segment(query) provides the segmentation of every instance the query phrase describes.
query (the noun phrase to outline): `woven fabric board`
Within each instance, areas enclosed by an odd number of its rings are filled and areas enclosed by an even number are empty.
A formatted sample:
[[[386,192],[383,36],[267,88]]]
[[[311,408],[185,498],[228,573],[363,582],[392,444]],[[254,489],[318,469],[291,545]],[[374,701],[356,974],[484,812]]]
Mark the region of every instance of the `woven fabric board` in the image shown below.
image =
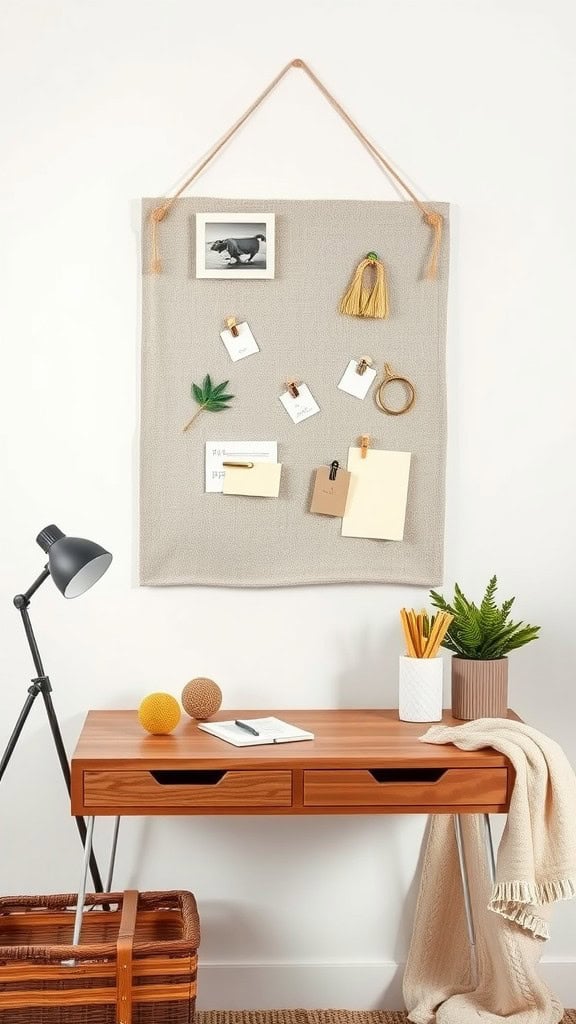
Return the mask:
[[[446,218],[437,280],[423,278],[432,236],[416,207],[410,202],[254,200],[179,198],[159,228],[162,273],[150,273],[150,213],[159,200],[143,199],[143,309],[140,512],[140,584],[145,585],[279,586],[360,582],[394,582],[430,586],[442,581],[445,455],[445,340],[449,251],[448,204],[432,204]],[[402,542],[341,537],[341,520],[308,512],[315,469],[336,459],[345,467],[349,445],[357,445],[362,433],[369,433],[373,447],[412,452],[405,534]],[[195,275],[195,214],[208,212],[270,212],[276,215],[276,275],[274,280],[197,279]],[[278,441],[278,458],[283,465],[280,495],[277,500],[204,493],[205,440]],[[417,402],[405,416],[387,416],[376,407],[372,390],[363,402],[336,388],[349,359],[372,356],[380,379],[384,362],[414,383]],[[386,263],[391,315],[384,321],[341,316],[337,307],[357,264],[372,249]],[[202,412],[187,434],[181,430],[196,408],[190,394],[192,381],[200,383],[208,371],[216,383],[228,379],[235,398],[228,411]],[[322,412],[295,425],[278,399],[287,378],[307,382]],[[219,336],[229,314],[249,323],[261,351],[233,364]]]

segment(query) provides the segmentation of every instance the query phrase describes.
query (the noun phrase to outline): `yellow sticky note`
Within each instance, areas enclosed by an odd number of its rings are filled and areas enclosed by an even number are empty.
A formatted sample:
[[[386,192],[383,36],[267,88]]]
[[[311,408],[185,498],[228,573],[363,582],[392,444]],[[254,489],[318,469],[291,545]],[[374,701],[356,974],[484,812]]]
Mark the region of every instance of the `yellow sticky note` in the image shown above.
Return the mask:
[[[278,497],[282,467],[281,463],[255,463],[250,468],[226,466],[223,487],[223,494],[236,495],[270,497]]]
[[[403,540],[411,456],[410,452],[390,451],[369,448],[365,458],[361,459],[361,448],[349,448],[347,468],[351,475],[346,511],[342,521],[342,536],[394,540]]]

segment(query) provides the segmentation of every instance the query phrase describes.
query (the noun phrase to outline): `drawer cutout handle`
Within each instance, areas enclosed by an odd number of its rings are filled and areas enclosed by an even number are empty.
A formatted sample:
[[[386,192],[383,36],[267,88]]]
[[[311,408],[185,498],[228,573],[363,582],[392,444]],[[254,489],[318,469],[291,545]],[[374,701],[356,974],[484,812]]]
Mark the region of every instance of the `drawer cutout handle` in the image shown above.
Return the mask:
[[[371,769],[370,773],[377,783],[437,783],[448,770],[444,768],[386,768],[384,769]]]
[[[180,785],[184,786],[203,785],[216,785],[227,774],[225,770],[156,770],[149,773],[160,785]]]

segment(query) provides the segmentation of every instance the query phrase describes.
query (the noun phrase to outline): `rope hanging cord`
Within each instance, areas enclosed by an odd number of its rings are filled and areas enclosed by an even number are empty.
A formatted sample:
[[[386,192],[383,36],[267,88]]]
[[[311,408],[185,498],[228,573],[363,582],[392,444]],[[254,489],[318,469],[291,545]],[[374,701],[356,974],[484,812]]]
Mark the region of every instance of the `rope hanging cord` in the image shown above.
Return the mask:
[[[429,278],[436,278],[438,271],[438,264],[442,238],[443,218],[441,214],[426,207],[383,155],[362,131],[357,124],[310,68],[303,59],[297,58],[286,65],[246,110],[242,115],[210,150],[204,158],[173,196],[166,199],[164,203],[153,209],[150,215],[151,227],[151,270],[155,273],[161,272],[161,264],[158,239],[158,226],[165,218],[176,201],[217,155],[281,81],[292,67],[299,68],[303,70],[374,158],[384,172],[396,181],[420,211],[426,223],[432,230],[432,244],[425,276]]]

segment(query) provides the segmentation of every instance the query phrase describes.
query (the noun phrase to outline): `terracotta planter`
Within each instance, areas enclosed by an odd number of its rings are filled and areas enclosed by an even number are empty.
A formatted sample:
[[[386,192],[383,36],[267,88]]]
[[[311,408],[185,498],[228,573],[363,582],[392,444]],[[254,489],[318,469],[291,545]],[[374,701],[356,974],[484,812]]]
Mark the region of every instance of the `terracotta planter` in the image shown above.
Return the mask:
[[[508,661],[506,657],[493,660],[470,660],[453,655],[452,662],[452,712],[454,717],[463,720],[470,720],[487,717],[506,717],[508,705]]]

